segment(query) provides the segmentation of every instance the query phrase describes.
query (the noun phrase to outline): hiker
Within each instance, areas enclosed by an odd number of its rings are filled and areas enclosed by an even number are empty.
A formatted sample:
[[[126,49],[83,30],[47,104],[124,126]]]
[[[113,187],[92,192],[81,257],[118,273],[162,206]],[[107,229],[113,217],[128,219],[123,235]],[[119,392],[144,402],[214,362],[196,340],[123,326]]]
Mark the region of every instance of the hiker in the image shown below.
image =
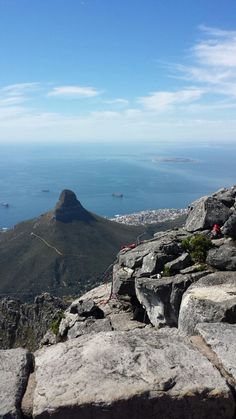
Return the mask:
[[[214,239],[220,238],[222,235],[220,226],[218,224],[214,224],[214,225],[211,231],[211,238]]]

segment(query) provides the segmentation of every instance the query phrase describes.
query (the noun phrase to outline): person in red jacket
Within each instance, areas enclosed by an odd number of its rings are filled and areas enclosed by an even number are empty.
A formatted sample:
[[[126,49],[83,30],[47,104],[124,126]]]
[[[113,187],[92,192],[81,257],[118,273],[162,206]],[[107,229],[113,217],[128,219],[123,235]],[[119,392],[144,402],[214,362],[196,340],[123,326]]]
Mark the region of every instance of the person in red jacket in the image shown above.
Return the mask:
[[[214,224],[214,225],[211,232],[211,238],[214,239],[220,238],[222,235],[220,226],[218,224]]]

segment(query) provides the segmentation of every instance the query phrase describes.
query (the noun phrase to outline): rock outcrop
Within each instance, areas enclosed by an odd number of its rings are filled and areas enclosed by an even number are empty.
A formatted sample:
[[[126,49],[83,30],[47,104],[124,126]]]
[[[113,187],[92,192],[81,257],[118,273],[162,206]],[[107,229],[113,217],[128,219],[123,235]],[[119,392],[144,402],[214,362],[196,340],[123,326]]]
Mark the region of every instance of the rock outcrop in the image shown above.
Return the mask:
[[[217,272],[208,275],[191,285],[183,296],[180,309],[178,326],[181,331],[191,336],[195,334],[195,328],[197,324],[205,322],[208,323],[221,322],[236,323],[236,272]]]
[[[199,230],[203,230],[205,229],[212,228],[214,224],[218,224],[221,226],[226,222],[230,214],[230,210],[226,205],[216,198],[210,197],[203,197],[198,200],[192,203],[189,209],[189,213],[186,222],[185,226],[187,231],[192,232]]]
[[[32,356],[24,349],[18,348],[11,350],[0,350],[0,418],[19,419],[21,418],[21,401],[27,385],[28,379],[32,365]]]
[[[79,220],[87,222],[95,220],[94,216],[83,207],[79,201],[78,201],[74,192],[70,190],[63,190],[56,205],[54,212],[54,216],[55,220],[65,223],[70,223],[76,220]]]
[[[3,298],[0,302],[0,348],[3,349],[13,348],[21,346],[33,350],[37,349],[40,342],[44,335],[54,322],[60,321],[62,313],[63,313],[66,307],[65,303],[61,300],[46,293],[45,293],[35,298],[34,304],[21,303],[20,301],[9,298]]]

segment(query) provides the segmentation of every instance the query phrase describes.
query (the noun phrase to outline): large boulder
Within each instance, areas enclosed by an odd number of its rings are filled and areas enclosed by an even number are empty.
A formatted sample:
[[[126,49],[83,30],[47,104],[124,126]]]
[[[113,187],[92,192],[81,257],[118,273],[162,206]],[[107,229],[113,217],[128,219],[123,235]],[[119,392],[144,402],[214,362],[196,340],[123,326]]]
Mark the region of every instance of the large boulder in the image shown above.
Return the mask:
[[[170,277],[165,277],[160,279],[148,278],[136,278],[135,285],[136,295],[140,303],[144,308],[152,325],[154,326],[161,327],[166,325],[171,326],[177,326],[178,320],[179,310],[183,294],[194,281],[196,281],[203,276],[207,274],[207,272],[199,272],[197,273],[182,275],[181,274]]]
[[[104,418],[121,419],[150,419],[155,417],[161,419],[169,418],[182,419],[196,418],[221,419],[232,419],[234,412],[234,400],[229,388],[220,374],[209,361],[173,330],[158,333],[152,330],[136,330],[129,332],[104,332],[78,338],[38,351],[35,356],[36,370],[36,386],[34,396],[34,409],[33,414],[35,419],[51,418],[90,419]]]
[[[182,255],[172,261],[165,264],[165,269],[167,269],[170,273],[171,274],[178,273],[179,271],[188,267],[191,265],[192,261],[190,256],[189,253],[183,253]]]
[[[138,276],[149,276],[154,275],[162,271],[166,263],[171,261],[181,254],[182,251],[180,243],[178,241],[178,233],[173,231],[174,232],[168,232],[160,233],[153,239],[142,243],[133,249],[126,249],[121,251],[118,256],[117,262],[114,266],[113,273],[113,290],[115,294],[135,296],[135,289],[134,278]]]
[[[211,229],[215,223],[221,226],[225,223],[228,218],[230,214],[229,208],[221,202],[215,198],[206,196],[199,199],[193,202],[190,207],[188,216],[185,225],[186,230],[190,232],[207,229]]]
[[[28,378],[32,364],[32,360],[30,354],[25,349],[17,348],[18,349],[4,350],[0,350],[0,364],[1,368],[0,385],[0,418],[13,419],[21,419],[21,401],[26,388]]]
[[[214,323],[210,324],[205,323],[197,325],[196,329],[197,333],[201,336],[207,345],[213,352],[217,357],[218,368],[220,368],[222,375],[227,376],[227,380],[231,386],[233,386],[236,390],[236,367],[235,363],[236,343],[236,325],[227,324],[219,323]]]
[[[180,331],[188,335],[194,335],[196,324],[205,322],[208,323],[221,322],[236,323],[236,272],[215,272],[204,277],[195,283],[191,285],[183,296],[180,308],[178,326]]]
[[[232,238],[236,239],[236,211],[233,212],[233,213],[228,219],[225,223],[222,228],[222,233],[226,236],[232,237]]]
[[[227,242],[221,246],[217,248],[210,249],[207,256],[206,261],[208,264],[217,269],[220,270],[224,271],[225,270],[232,271],[236,270],[236,246],[234,242]]]
[[[230,188],[232,189],[223,188],[216,192],[212,195],[213,197],[221,202],[229,208],[233,206],[235,202],[236,191],[234,187]]]

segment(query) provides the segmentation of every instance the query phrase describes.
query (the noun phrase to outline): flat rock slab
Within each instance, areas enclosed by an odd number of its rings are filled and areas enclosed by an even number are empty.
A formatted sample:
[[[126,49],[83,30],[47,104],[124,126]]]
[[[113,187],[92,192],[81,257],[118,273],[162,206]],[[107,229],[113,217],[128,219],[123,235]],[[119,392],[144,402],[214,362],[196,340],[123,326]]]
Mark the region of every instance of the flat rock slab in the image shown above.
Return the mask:
[[[236,365],[235,361],[236,357],[236,325],[217,323],[208,324],[205,323],[197,325],[196,330],[199,335],[203,338],[206,343],[216,355],[221,365],[228,375],[229,383],[236,388]]]
[[[20,410],[21,401],[26,387],[31,365],[31,357],[27,350],[20,348],[15,349],[5,350],[0,350],[0,418],[9,419],[13,418],[18,419],[22,417]]]
[[[216,272],[208,275],[191,285],[183,296],[180,308],[178,326],[181,332],[183,332],[188,335],[195,335],[195,328],[198,323],[210,323],[221,322],[236,323],[236,272],[227,272]]]
[[[230,391],[217,369],[190,344],[173,329],[160,332],[153,330],[138,330],[127,332],[103,332],[89,336],[87,335],[47,348],[43,348],[35,354],[36,370],[36,387],[34,397],[34,418],[81,419],[146,419],[156,418],[161,419],[171,418],[180,419],[232,419],[234,411],[234,401]]]

